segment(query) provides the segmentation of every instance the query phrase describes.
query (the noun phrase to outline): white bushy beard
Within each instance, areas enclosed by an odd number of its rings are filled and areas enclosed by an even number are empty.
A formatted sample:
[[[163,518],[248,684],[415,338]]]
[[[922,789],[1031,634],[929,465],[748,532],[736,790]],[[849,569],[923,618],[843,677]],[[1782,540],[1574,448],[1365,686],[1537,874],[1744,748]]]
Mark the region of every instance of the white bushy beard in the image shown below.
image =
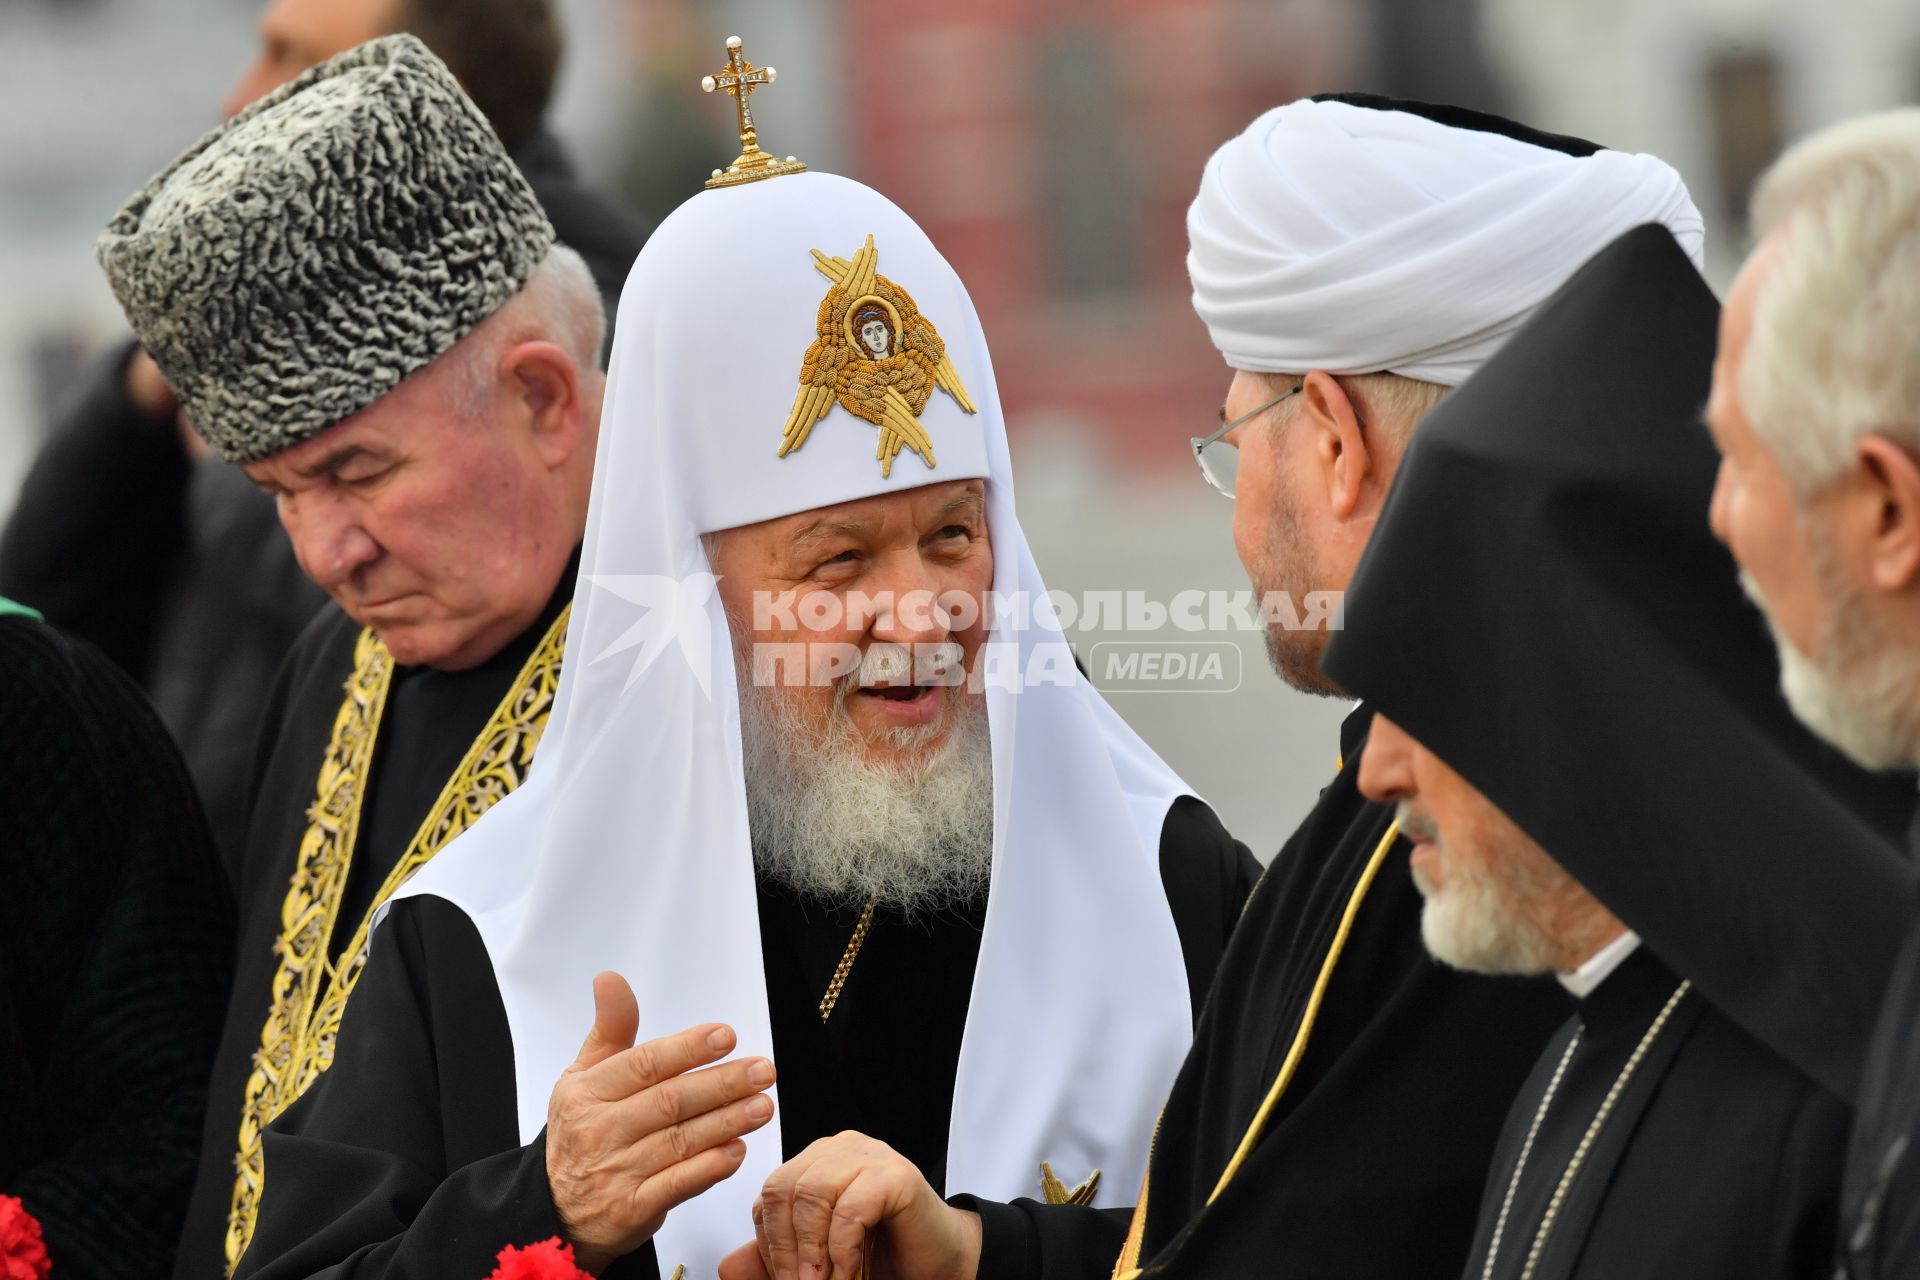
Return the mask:
[[[1445,965],[1468,972],[1498,975],[1534,975],[1552,972],[1565,961],[1569,939],[1557,938],[1543,923],[1554,918],[1554,906],[1569,894],[1583,892],[1557,864],[1520,858],[1502,859],[1507,874],[1495,877],[1483,867],[1444,854],[1446,843],[1429,823],[1424,823],[1403,804],[1400,811],[1401,833],[1434,842],[1442,852],[1444,884],[1436,886],[1418,866],[1412,876],[1423,898],[1421,922],[1423,940],[1431,955]]]
[[[1740,584],[1765,617],[1780,660],[1782,689],[1793,713],[1813,732],[1869,770],[1890,770],[1920,763],[1920,656],[1905,651],[1877,616],[1846,583],[1822,538],[1810,539],[1809,555],[1828,609],[1819,646],[1824,658],[1816,663],[1791,642],[1769,612],[1756,580],[1741,569]]]
[[[992,860],[993,765],[984,698],[956,687],[950,695],[948,738],[929,755],[923,749],[947,724],[886,729],[878,743],[899,752],[899,759],[871,762],[845,703],[862,684],[859,672],[837,680],[825,730],[803,721],[781,689],[744,682],[740,690],[743,752],[749,818],[756,865],[764,875],[806,896],[834,903],[863,902],[869,897],[909,918],[960,907],[983,898],[989,884]],[[868,647],[868,665],[884,666],[890,655],[878,645]]]

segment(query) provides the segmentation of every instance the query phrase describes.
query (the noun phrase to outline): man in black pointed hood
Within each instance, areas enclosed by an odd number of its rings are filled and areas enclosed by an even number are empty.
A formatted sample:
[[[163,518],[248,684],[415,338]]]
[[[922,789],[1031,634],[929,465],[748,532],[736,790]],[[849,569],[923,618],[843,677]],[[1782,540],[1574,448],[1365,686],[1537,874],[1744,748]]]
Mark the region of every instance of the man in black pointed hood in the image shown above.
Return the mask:
[[[1699,519],[1716,465],[1696,416],[1707,390],[1718,307],[1694,267],[1662,227],[1628,233],[1583,269],[1467,387],[1430,415],[1410,451],[1347,597],[1347,628],[1330,646],[1323,668],[1377,711],[1359,781],[1372,800],[1398,805],[1428,945],[1441,960],[1483,973],[1556,973],[1576,1008],[1515,1099],[1490,1172],[1468,1271],[1471,1276],[1814,1275],[1829,1255],[1844,1138],[1874,1013],[1903,930],[1913,877],[1891,844],[1911,796],[1856,769],[1796,723],[1776,694],[1777,666],[1764,629],[1735,586],[1729,560]]]

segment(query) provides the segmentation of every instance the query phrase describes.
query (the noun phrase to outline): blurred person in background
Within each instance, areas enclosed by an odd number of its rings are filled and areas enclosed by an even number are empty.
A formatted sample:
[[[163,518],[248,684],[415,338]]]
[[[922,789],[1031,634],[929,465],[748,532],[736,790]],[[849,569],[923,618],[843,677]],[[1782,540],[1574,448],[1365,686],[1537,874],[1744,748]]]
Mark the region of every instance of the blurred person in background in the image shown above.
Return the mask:
[[[1811,734],[1780,700],[1774,647],[1702,518],[1718,461],[1697,419],[1709,385],[1718,308],[1703,278],[1664,227],[1631,230],[1584,268],[1496,357],[1422,421],[1352,582],[1347,626],[1329,645],[1324,670],[1376,709],[1359,781],[1370,800],[1395,805],[1424,907],[1419,927],[1437,959],[1472,972],[1557,975],[1570,1016],[1514,1100],[1489,1174],[1466,1275],[1543,1280],[1653,1276],[1809,1277],[1825,1274],[1832,1255],[1843,1151],[1877,1010],[1910,919],[1916,871],[1899,853],[1913,798],[1912,780],[1870,775]]]
[[[244,1248],[261,1182],[260,1130],[329,1066],[337,1023],[362,967],[371,917],[396,885],[523,779],[553,705],[603,394],[601,300],[584,261],[557,240],[529,186],[449,71],[414,37],[398,34],[353,49],[269,94],[186,152],[129,202],[99,237],[99,260],[132,326],[208,444],[271,496],[301,568],[333,598],[302,635],[264,705],[240,883],[237,977],[213,1074],[200,1175],[178,1262],[182,1278],[220,1275]]]
[[[0,589],[40,609],[56,624],[100,647],[146,688],[179,744],[199,787],[231,878],[238,886],[261,705],[291,644],[327,597],[303,574],[268,502],[237,469],[211,456],[180,412],[180,400],[145,350],[130,344],[111,356],[74,400],[32,468],[0,543]],[[223,106],[228,118],[311,66],[385,32],[414,32],[439,54],[469,91],[532,186],[562,242],[585,258],[611,317],[625,275],[644,237],[641,228],[606,196],[581,182],[544,120],[560,64],[562,35],[552,0],[273,0],[260,19],[261,52]]]
[[[1371,708],[1361,703],[1342,725],[1338,773],[1249,899],[1159,1126],[1133,1226],[1077,1208],[956,1199],[980,1219],[973,1231],[980,1275],[1106,1275],[1115,1262],[1180,1277],[1268,1273],[1279,1258],[1303,1274],[1427,1280],[1465,1265],[1484,1179],[1509,1104],[1566,1011],[1551,983],[1511,983],[1437,965],[1420,945],[1420,903],[1391,807],[1366,800],[1356,783]],[[1188,217],[1193,303],[1231,374],[1218,429],[1192,442],[1208,480],[1234,499],[1234,542],[1257,590],[1291,597],[1278,619],[1305,614],[1309,592],[1344,590],[1419,419],[1453,387],[1467,380],[1589,256],[1643,222],[1667,224],[1697,261],[1703,224],[1678,174],[1654,157],[1621,153],[1470,111],[1357,96],[1295,101],[1265,114],[1211,157]],[[899,1161],[831,1146],[775,1174],[767,1198],[793,1202],[813,1258],[826,1238],[818,1208],[858,1185],[848,1211],[869,1221],[896,1214],[947,1239],[924,1253],[950,1258],[969,1236]],[[1348,696],[1318,666],[1328,633],[1273,624],[1268,647],[1281,678],[1310,694]]]
[[[0,715],[5,718],[7,787],[0,794],[0,872],[8,914],[0,933],[0,1198],[15,1197],[41,1228],[52,1275],[62,1280],[157,1280],[168,1275],[192,1182],[206,1099],[206,1075],[216,1044],[232,971],[233,907],[192,783],[164,728],[127,676],[86,643],[63,636],[23,608],[0,598]],[[7,1266],[18,1238],[0,1199],[0,1274],[33,1275]]]
[[[578,253],[590,267],[611,321],[625,277],[644,237],[643,229],[612,198],[580,180],[563,146],[546,127],[546,118],[560,70],[564,41],[556,0],[271,0],[259,21],[261,52],[222,105],[226,120],[311,67],[378,36],[402,32],[415,35],[446,64],[487,119],[546,211],[559,241]]]
[[[1847,121],[1794,145],[1761,179],[1752,198],[1753,224],[1761,238],[1729,292],[1706,420],[1723,458],[1711,504],[1711,527],[1733,552],[1749,595],[1765,610],[1775,637],[1787,702],[1811,729],[1869,768],[1906,771],[1920,765],[1920,111],[1909,109]],[[1920,1274],[1920,932],[1911,932],[1894,970],[1863,1081],[1843,1192],[1840,1238],[1843,1277],[1868,1280]]]

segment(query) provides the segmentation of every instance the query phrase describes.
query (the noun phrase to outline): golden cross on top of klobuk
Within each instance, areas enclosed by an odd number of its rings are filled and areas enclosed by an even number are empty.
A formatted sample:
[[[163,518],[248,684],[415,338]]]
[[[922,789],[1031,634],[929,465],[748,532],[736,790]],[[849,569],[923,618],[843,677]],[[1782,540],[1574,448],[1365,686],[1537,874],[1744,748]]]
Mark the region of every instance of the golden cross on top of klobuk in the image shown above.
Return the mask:
[[[727,38],[728,62],[719,74],[703,77],[701,87],[704,92],[723,91],[735,97],[742,152],[725,170],[715,169],[704,185],[711,188],[728,186],[803,171],[807,167],[791,155],[782,160],[760,149],[749,98],[757,90],[775,82],[777,75],[774,67],[755,68],[744,56],[740,36]]]

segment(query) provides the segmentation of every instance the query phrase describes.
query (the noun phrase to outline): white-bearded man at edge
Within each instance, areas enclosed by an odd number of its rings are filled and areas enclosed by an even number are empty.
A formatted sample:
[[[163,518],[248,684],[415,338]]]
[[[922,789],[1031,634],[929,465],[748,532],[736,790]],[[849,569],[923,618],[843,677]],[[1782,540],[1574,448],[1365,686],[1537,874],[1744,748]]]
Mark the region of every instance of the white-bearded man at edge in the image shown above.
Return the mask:
[[[1920,366],[1920,111],[1905,109],[1843,122],[1801,141],[1776,161],[1755,186],[1751,217],[1759,240],[1728,295],[1706,420],[1722,458],[1709,514],[1712,529],[1733,552],[1749,595],[1768,617],[1779,653],[1785,698],[1804,724],[1862,765],[1908,780],[1920,760],[1920,689],[1915,656],[1920,650],[1920,389],[1914,381]],[[1842,1197],[1837,1278],[1863,1280],[1910,1276],[1920,1269],[1920,1162],[1913,1145],[1920,1126],[1920,930],[1911,930],[1893,971],[1864,1073]]]

